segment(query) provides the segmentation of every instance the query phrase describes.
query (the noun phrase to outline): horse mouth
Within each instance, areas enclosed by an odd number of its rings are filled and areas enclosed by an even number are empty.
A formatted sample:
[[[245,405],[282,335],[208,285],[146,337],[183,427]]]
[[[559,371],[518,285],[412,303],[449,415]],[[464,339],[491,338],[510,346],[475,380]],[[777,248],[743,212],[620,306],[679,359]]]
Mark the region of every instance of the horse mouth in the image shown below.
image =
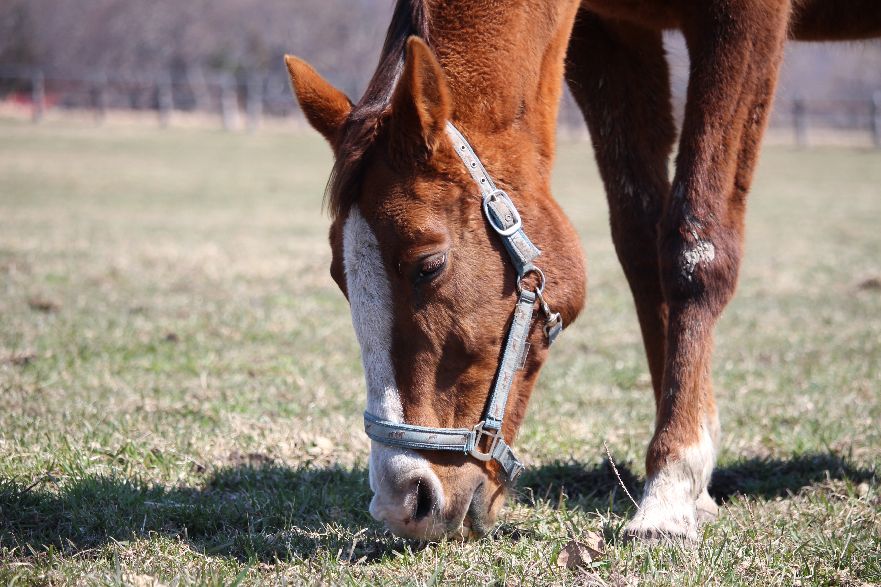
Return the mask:
[[[489,525],[487,522],[487,506],[485,496],[484,483],[481,483],[473,493],[465,516],[463,520],[461,532],[463,539],[468,540],[481,538],[489,532]]]
[[[417,486],[415,493],[406,505],[413,511],[404,517],[379,515],[371,509],[371,513],[378,520],[382,521],[388,531],[401,538],[423,542],[432,542],[445,539],[452,540],[468,541],[480,539],[491,530],[494,519],[491,501],[487,499],[488,490],[484,481],[480,481],[468,499],[467,506],[451,519],[445,516],[443,511],[435,506],[428,505],[425,499],[420,499],[420,487]]]

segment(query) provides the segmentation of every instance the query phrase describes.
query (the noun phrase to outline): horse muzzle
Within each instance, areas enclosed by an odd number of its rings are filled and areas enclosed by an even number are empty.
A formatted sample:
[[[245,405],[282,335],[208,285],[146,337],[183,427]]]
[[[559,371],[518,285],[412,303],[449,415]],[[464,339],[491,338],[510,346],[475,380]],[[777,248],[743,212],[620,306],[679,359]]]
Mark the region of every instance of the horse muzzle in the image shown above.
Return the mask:
[[[402,471],[394,467],[394,462],[374,463],[380,466],[371,471],[371,486],[374,492],[369,509],[371,515],[395,535],[404,538],[428,541],[440,540],[445,538],[466,540],[483,536],[495,519],[495,512],[490,510],[483,489],[487,480],[484,472],[477,466],[459,468],[456,475],[442,480],[430,465]]]

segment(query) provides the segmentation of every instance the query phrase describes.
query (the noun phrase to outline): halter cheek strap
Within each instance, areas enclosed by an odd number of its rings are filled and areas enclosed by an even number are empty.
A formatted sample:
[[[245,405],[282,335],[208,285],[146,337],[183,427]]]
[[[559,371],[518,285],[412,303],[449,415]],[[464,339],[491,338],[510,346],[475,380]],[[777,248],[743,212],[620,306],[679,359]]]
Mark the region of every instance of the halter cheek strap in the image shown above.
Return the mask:
[[[446,131],[457,154],[462,160],[481,192],[484,215],[492,228],[501,237],[520,279],[534,268],[532,261],[540,255],[540,250],[532,243],[523,230],[522,220],[511,199],[505,192],[497,187],[468,142],[457,128],[448,121]]]
[[[546,317],[544,329],[549,345],[553,344],[557,336],[563,330],[563,322],[559,313],[552,312],[543,297],[544,287],[544,274],[532,262],[542,253],[526,235],[523,229],[521,217],[509,195],[497,187],[469,143],[461,133],[451,122],[447,122],[446,132],[455,150],[481,191],[483,211],[488,223],[501,239],[517,272],[517,287],[521,290],[520,282],[530,272],[538,273],[541,282],[535,292],[542,311]]]
[[[528,339],[536,301],[545,317],[544,331],[550,346],[564,327],[559,313],[552,312],[543,297],[544,275],[532,262],[540,255],[540,251],[525,234],[520,216],[513,202],[505,192],[497,187],[466,139],[452,123],[448,122],[445,130],[456,152],[480,189],[484,214],[488,223],[501,239],[517,273],[518,298],[507,336],[503,353],[484,413],[483,420],[471,428],[435,428],[388,421],[364,412],[365,433],[373,440],[386,445],[412,449],[462,452],[482,461],[496,461],[510,482],[514,482],[525,469],[502,436],[501,431],[509,393],[516,373],[523,366],[529,348]],[[535,273],[541,278],[536,289],[531,291],[522,286],[523,278],[530,273]]]

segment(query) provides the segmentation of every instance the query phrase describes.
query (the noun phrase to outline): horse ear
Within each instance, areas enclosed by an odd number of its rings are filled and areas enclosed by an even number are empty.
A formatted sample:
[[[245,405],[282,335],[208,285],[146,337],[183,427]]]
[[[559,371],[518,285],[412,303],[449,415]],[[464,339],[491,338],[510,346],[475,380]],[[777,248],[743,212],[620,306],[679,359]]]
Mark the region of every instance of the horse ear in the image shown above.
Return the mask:
[[[444,132],[445,126],[451,115],[451,100],[445,77],[439,63],[428,45],[419,37],[411,36],[407,42],[404,70],[395,90],[392,102],[391,122],[393,126],[393,136],[404,140],[409,147],[417,146],[432,151],[437,145]]]
[[[292,85],[302,110],[310,124],[329,141],[332,147],[336,144],[338,132],[351,111],[352,103],[344,93],[333,86],[322,77],[309,65],[305,61],[287,54],[284,59],[290,75]]]

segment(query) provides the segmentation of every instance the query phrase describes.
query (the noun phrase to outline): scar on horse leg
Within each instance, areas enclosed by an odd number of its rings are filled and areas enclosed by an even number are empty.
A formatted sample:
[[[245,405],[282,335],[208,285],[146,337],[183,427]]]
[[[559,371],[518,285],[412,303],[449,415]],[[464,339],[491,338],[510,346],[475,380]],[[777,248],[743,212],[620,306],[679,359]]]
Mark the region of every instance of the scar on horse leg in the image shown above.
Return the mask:
[[[735,290],[742,248],[745,201],[775,85],[788,17],[788,8],[764,3],[737,6],[709,4],[703,19],[696,18],[684,27],[693,65],[674,185],[660,224],[659,258],[665,298],[669,308],[663,381],[657,409],[656,428],[646,457],[647,481],[640,509],[627,529],[628,534],[643,538],[680,537],[696,539],[698,519],[716,514],[707,490],[715,460],[718,423],[710,373],[714,326]],[[711,14],[711,10],[733,10],[728,14]],[[705,31],[711,21],[718,30]]]

